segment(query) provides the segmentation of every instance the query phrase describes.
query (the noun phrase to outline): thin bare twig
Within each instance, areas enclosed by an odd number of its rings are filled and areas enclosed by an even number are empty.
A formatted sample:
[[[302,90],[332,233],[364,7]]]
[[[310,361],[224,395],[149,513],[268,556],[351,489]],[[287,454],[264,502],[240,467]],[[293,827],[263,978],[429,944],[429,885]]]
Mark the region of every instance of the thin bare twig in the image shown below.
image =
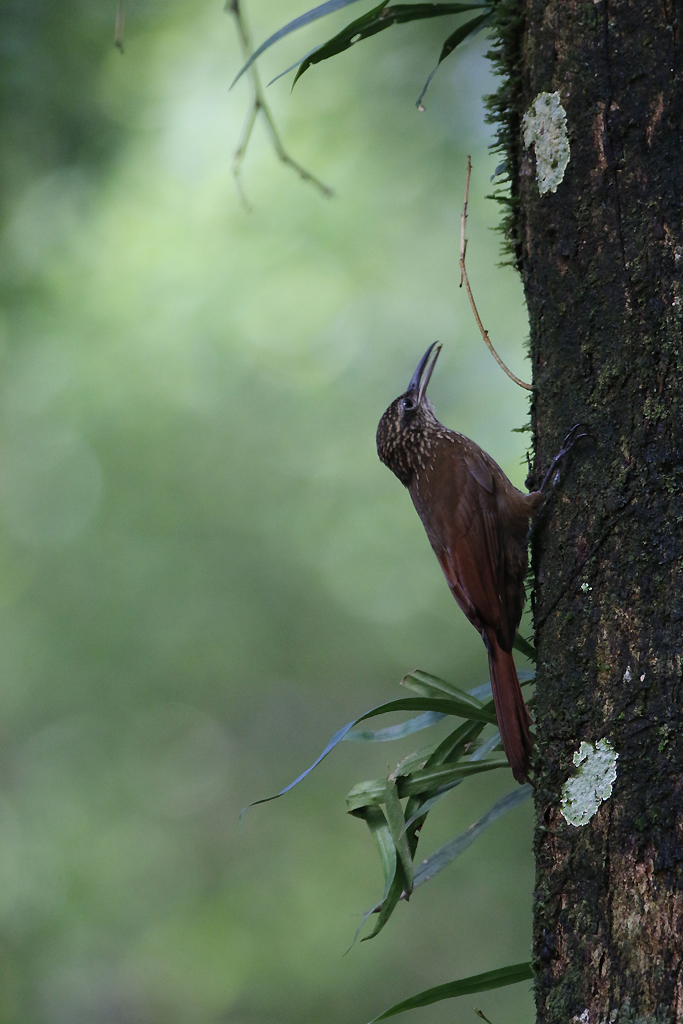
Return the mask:
[[[281,162],[293,169],[301,179],[312,184],[326,197],[334,195],[333,190],[292,158],[285,149],[279,136],[274,119],[265,100],[261,81],[256,66],[252,65],[249,70],[253,89],[253,97],[251,107],[246,118],[239,145],[233,157],[233,176],[238,194],[245,208],[249,209],[241,181],[241,169],[251,135],[259,113],[263,117],[276,153]],[[226,9],[234,16],[244,58],[248,59],[252,53],[251,42],[240,5],[240,0],[227,0]]]
[[[125,13],[124,0],[118,0],[117,10],[115,24],[115,33],[114,44],[120,51],[123,55],[124,49],[124,39]]]
[[[476,322],[485,343],[500,366],[511,379],[522,388],[531,391],[533,390],[532,386],[519,379],[506,365],[496,351],[490,340],[488,333],[484,328],[475,303],[466,270],[465,260],[467,241],[465,236],[469,190],[471,171],[471,159],[468,155],[466,183],[464,202],[461,220],[461,239],[459,264],[461,273],[460,288],[464,284]]]

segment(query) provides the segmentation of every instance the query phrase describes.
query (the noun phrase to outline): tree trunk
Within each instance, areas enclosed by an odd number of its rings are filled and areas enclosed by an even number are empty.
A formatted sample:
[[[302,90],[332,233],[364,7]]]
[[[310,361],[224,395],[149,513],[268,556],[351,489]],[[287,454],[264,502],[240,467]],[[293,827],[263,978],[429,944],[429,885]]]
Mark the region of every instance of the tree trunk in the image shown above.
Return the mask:
[[[498,101],[514,196],[507,230],[523,279],[529,309],[534,390],[532,411],[537,479],[573,423],[586,422],[591,432],[570,453],[551,501],[532,538],[536,640],[538,650],[536,832],[537,883],[535,895],[534,954],[538,1019],[546,1024],[683,1020],[683,689],[681,663],[683,615],[683,346],[681,342],[683,285],[683,92],[680,0],[519,0],[503,0],[499,59],[508,75]],[[570,153],[566,169],[553,171],[556,190],[539,191],[538,155],[548,123],[530,144],[523,117],[542,93],[557,93],[565,113]],[[617,770],[611,793],[607,784],[593,808],[567,803],[567,779],[587,780],[596,742],[604,740],[598,749]],[[588,758],[578,768],[572,758],[584,742]]]

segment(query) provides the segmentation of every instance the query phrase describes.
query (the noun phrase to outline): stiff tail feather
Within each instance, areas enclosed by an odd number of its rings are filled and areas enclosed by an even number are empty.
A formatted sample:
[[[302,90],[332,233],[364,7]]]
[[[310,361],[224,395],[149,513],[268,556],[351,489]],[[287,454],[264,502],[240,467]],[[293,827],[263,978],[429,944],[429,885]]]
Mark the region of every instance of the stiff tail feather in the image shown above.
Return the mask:
[[[504,749],[512,770],[515,780],[521,784],[529,781],[530,756],[533,745],[533,739],[530,731],[531,719],[523,698],[512,654],[504,651],[493,638],[489,638],[489,661],[492,689],[497,718]]]

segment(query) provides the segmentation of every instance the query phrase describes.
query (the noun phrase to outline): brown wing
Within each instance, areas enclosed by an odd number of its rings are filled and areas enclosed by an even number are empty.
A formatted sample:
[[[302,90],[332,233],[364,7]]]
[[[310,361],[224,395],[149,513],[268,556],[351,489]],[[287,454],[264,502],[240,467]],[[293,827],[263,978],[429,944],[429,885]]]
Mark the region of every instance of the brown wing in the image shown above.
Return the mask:
[[[480,632],[493,630],[502,648],[510,651],[516,625],[509,622],[506,606],[506,578],[504,544],[497,499],[498,481],[480,455],[477,446],[465,439],[444,451],[423,480],[418,479],[411,491],[416,507],[451,590],[464,613]]]
[[[528,520],[527,499],[514,489],[498,466],[472,442],[457,435],[451,435],[455,440],[442,448],[427,471],[417,475],[409,487],[413,500],[455,599],[467,617],[482,635],[488,649],[492,689],[503,745],[517,782],[527,781],[533,740],[529,730],[530,720],[519,685],[511,650],[523,603],[523,580],[526,557],[525,537]]]

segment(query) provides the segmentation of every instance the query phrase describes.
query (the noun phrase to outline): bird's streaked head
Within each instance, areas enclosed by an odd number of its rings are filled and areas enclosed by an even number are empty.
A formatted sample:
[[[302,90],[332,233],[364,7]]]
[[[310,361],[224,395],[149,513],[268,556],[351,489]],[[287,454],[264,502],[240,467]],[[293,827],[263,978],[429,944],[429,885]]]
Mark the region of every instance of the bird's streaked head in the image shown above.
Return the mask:
[[[388,466],[405,486],[409,486],[415,472],[426,465],[430,436],[438,425],[432,405],[426,396],[426,390],[442,345],[436,341],[427,350],[420,361],[411,380],[407,391],[392,402],[380,420],[376,437],[378,454],[381,461]]]

